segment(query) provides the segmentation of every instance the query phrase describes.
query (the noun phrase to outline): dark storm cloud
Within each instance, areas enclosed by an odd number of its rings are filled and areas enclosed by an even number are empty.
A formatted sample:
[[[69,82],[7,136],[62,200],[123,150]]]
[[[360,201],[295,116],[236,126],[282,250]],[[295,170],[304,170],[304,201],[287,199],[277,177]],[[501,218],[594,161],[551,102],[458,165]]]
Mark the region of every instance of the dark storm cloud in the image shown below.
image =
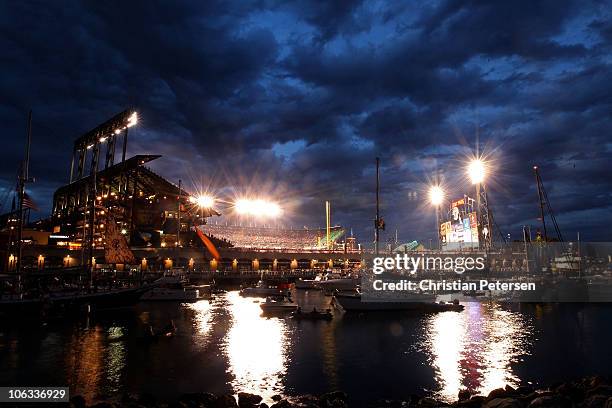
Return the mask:
[[[4,188],[12,188],[25,133],[27,109],[34,109],[33,173],[38,179],[32,194],[48,209],[52,190],[67,180],[72,139],[127,106],[137,106],[142,119],[131,137],[131,153],[161,153],[165,156],[152,166],[173,181],[182,178],[192,189],[200,186],[229,195],[266,193],[283,197],[291,211],[287,221],[295,225],[321,225],[323,200],[332,200],[335,221],[354,228],[364,242],[370,239],[373,213],[373,165],[376,155],[383,159],[383,210],[391,231],[399,228],[400,238],[425,240],[432,236],[433,215],[426,203],[426,185],[437,174],[448,186],[450,195],[461,195],[470,188],[464,177],[465,157],[474,145],[477,133],[486,152],[496,159],[489,189],[499,226],[516,234],[522,223],[536,224],[537,210],[531,165],[538,163],[564,230],[570,235],[579,228],[586,239],[609,239],[606,229],[584,219],[603,216],[601,225],[609,224],[612,180],[608,177],[612,155],[610,115],[612,111],[609,2],[540,1],[510,2],[319,2],[300,0],[285,2],[268,1],[202,2],[18,2],[0,4],[0,115],[6,160],[0,162],[0,176]]]

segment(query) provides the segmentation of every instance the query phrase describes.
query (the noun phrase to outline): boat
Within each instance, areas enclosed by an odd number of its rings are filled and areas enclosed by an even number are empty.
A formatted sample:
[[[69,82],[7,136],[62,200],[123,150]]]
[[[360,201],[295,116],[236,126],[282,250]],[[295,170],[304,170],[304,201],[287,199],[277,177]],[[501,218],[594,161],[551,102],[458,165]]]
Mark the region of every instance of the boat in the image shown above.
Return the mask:
[[[139,300],[144,301],[168,301],[193,302],[200,300],[198,289],[175,288],[156,287],[144,293]]]
[[[244,288],[239,291],[240,295],[246,297],[263,297],[283,295],[284,291],[276,287],[269,287],[263,280],[259,280],[256,286]]]
[[[303,278],[298,279],[295,283],[295,288],[297,289],[314,290],[320,289],[317,285],[320,281],[320,277],[318,276],[314,279],[301,279]]]
[[[463,310],[463,306],[456,302],[449,303],[445,302],[436,302],[436,295],[425,293],[411,293],[410,298],[403,301],[395,300],[385,301],[387,300],[374,300],[362,301],[361,293],[357,291],[353,293],[335,293],[333,297],[333,304],[340,306],[345,312],[364,312],[387,311],[407,311],[430,312],[453,311],[459,311]]]
[[[143,294],[140,299],[142,301],[168,301],[191,302],[195,302],[199,300],[211,298],[205,293],[210,293],[209,287],[208,285],[196,286],[191,286],[185,285],[185,281],[179,276],[164,276],[153,282],[154,287]],[[203,292],[199,292],[201,288]]]
[[[298,309],[298,305],[289,298],[279,298],[267,297],[265,302],[261,303],[260,306],[264,313],[269,314],[289,313],[294,312]]]
[[[212,285],[204,284],[202,285],[186,285],[185,288],[187,290],[197,290],[198,292],[198,300],[210,300],[212,297],[213,292],[213,288]]]
[[[148,285],[137,287],[123,288],[101,291],[91,291],[79,290],[68,293],[56,293],[50,292],[35,298],[26,298],[19,296],[10,297],[6,296],[0,299],[0,316],[7,319],[16,318],[21,318],[28,315],[47,316],[62,315],[66,313],[84,311],[97,311],[129,307],[137,303],[143,293],[152,287]]]
[[[361,283],[359,278],[351,276],[343,276],[339,274],[335,273],[326,273],[315,285],[327,292],[332,292],[336,290],[346,291],[347,290],[355,290]]]
[[[326,320],[328,321],[333,319],[333,315],[330,309],[328,309],[324,312],[317,311],[315,307],[311,312],[303,312],[298,306],[298,309],[291,313],[291,317],[297,320]]]

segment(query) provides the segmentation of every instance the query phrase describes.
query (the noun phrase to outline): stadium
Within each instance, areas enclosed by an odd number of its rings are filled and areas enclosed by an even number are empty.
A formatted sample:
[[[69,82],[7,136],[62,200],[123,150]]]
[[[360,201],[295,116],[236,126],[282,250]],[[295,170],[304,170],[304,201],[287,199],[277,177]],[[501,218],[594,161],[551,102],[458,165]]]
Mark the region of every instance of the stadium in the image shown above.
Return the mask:
[[[96,269],[129,268],[138,267],[142,270],[166,270],[178,267],[209,271],[234,270],[272,270],[344,267],[361,264],[361,249],[354,237],[345,237],[345,228],[331,225],[330,204],[326,203],[326,228],[290,228],[243,226],[241,220],[260,216],[280,218],[282,212],[278,204],[258,199],[237,201],[232,207],[239,215],[231,222],[220,223],[214,197],[188,193],[179,180],[175,183],[154,172],[148,165],[162,156],[148,153],[127,157],[128,135],[138,123],[138,113],[130,107],[77,138],[72,149],[68,184],[59,187],[54,193],[51,217],[25,225],[18,237],[14,213],[3,216],[2,234],[4,258],[10,260],[3,266],[6,271],[13,271],[20,266],[25,269],[36,270],[75,268],[86,265]],[[129,256],[124,259],[109,254],[109,248],[119,248],[118,242],[125,242],[125,249]],[[24,242],[21,266],[16,263],[19,241]]]

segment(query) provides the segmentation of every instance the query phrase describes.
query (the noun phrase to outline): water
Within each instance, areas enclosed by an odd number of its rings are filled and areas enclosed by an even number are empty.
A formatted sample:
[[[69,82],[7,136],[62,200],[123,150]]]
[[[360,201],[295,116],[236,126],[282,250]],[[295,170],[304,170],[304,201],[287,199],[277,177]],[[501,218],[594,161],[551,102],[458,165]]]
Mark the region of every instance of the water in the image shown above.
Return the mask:
[[[601,305],[569,305],[523,306],[518,310],[509,310],[496,305],[468,303],[462,313],[450,312],[424,316],[400,314],[336,315],[332,321],[302,321],[262,317],[258,299],[240,297],[237,292],[230,292],[214,300],[182,305],[167,303],[141,303],[134,309],[93,317],[76,322],[56,323],[41,327],[35,324],[0,328],[0,385],[69,385],[72,394],[81,394],[90,402],[131,392],[147,392],[162,398],[172,398],[182,393],[207,391],[217,393],[255,392],[270,400],[272,395],[318,394],[338,388],[349,393],[352,405],[362,405],[381,398],[401,398],[411,393],[426,394],[447,400],[455,399],[460,388],[466,388],[483,393],[507,384],[546,384],[592,374],[610,374],[612,363],[612,327],[609,323],[609,307]],[[313,307],[326,308],[329,300],[319,292],[297,292],[296,298],[306,311]],[[178,330],[175,337],[150,340],[145,337],[146,326],[161,327],[174,320]]]

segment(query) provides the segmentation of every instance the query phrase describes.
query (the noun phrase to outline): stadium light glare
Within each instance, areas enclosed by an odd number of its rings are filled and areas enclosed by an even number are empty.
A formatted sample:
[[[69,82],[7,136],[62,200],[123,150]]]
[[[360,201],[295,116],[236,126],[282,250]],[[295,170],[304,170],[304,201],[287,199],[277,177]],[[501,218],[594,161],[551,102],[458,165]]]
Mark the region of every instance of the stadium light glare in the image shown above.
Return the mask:
[[[200,194],[202,195],[198,195],[195,199],[195,203],[201,208],[211,208],[215,205],[215,201],[214,197],[204,194]]]
[[[133,112],[131,116],[128,119],[127,123],[127,127],[131,127],[137,124],[138,122],[138,116],[137,112]]]
[[[249,199],[240,199],[235,202],[234,206],[237,213],[241,215],[248,215],[266,217],[270,217],[270,218],[279,216],[282,212],[281,207],[277,203],[269,201],[258,199],[253,200]]]
[[[472,184],[478,184],[483,182],[486,174],[486,167],[484,162],[480,159],[473,159],[468,166],[467,172]]]
[[[444,191],[443,190],[440,186],[435,185],[430,187],[429,194],[430,201],[432,205],[437,207],[438,206],[443,202],[445,195]]]

